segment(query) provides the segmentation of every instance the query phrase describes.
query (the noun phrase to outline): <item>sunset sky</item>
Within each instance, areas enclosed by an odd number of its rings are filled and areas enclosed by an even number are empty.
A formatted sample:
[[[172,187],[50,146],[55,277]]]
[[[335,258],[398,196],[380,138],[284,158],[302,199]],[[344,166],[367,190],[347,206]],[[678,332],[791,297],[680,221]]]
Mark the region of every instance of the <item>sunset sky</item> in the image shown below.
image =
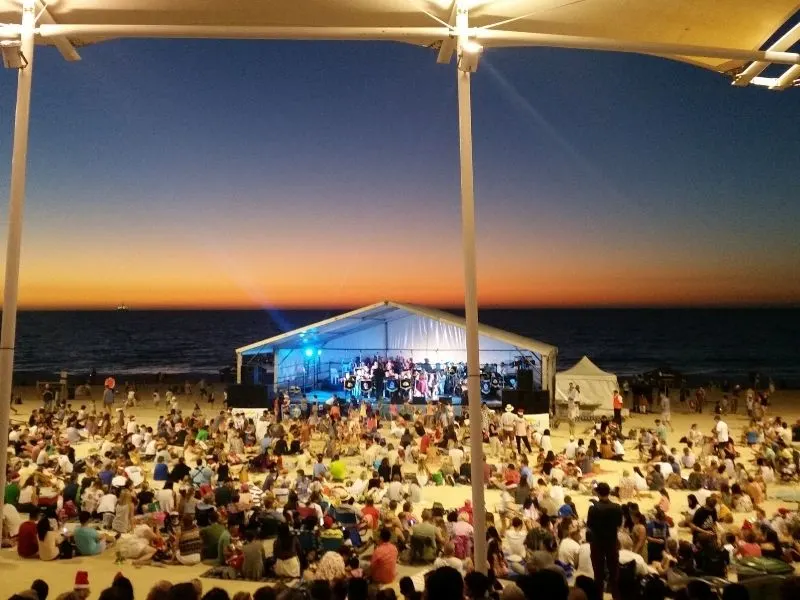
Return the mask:
[[[20,301],[27,308],[112,308],[122,300],[134,308],[183,307],[353,306],[386,299],[444,306],[463,303],[455,65],[437,65],[433,51],[399,44],[145,41],[124,41],[80,49],[84,61],[69,65],[52,48],[38,51],[34,82]],[[479,291],[482,305],[549,306],[754,304],[800,303],[798,90],[781,93],[735,88],[718,74],[658,58],[538,49],[487,52],[473,81],[476,201],[478,208]],[[3,253],[15,92],[14,72],[0,72],[0,170]]]

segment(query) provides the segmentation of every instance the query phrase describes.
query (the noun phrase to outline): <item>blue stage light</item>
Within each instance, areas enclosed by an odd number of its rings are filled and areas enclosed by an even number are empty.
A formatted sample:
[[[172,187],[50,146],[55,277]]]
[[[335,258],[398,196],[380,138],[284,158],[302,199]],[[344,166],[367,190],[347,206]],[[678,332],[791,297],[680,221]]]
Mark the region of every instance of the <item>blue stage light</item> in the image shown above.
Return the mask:
[[[313,356],[314,352],[315,351],[311,348],[307,348],[306,350],[305,348],[305,356],[310,358]]]
[[[322,349],[318,349],[317,352],[317,356],[321,356],[322,351],[320,350]]]

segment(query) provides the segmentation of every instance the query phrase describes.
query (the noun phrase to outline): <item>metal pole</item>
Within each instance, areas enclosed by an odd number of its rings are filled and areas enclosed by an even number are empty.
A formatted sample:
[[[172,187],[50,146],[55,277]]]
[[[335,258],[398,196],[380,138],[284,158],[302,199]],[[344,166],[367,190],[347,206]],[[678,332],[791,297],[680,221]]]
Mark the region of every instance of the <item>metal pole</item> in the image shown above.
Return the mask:
[[[471,116],[470,73],[457,68],[457,78],[459,121],[461,193],[463,260],[464,268],[466,332],[467,342],[468,392],[470,420],[471,470],[474,540],[474,555],[475,569],[484,574],[488,573],[486,545],[486,528],[483,471],[484,456],[482,438],[478,320],[475,225],[475,205],[474,200]],[[466,21],[466,11],[459,10],[458,20]]]
[[[2,318],[2,329],[0,333],[0,490],[5,490],[7,462],[7,452],[10,417],[10,404],[13,382],[13,365],[18,296],[22,225],[24,208],[31,86],[33,70],[34,52],[35,0],[25,0],[23,8],[20,50],[28,64],[18,71],[18,83],[12,159],[8,221],[8,234],[6,258]],[[4,494],[0,498],[0,513],[4,499]]]

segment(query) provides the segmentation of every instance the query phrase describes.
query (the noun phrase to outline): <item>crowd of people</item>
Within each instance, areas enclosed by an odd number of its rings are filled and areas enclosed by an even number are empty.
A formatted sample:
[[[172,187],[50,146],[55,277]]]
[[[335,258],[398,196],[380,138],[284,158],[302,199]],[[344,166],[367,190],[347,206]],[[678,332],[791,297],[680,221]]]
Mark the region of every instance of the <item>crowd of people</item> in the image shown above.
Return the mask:
[[[792,429],[782,418],[769,416],[766,400],[753,410],[741,440],[736,441],[720,409],[708,431],[693,424],[677,446],[667,443],[671,427],[668,399],[651,427],[625,428],[615,392],[613,418],[602,417],[577,438],[573,422],[565,447],[556,448],[550,429],[536,430],[520,411],[509,405],[499,412],[482,407],[483,456],[470,457],[466,414],[456,418],[451,405],[431,404],[421,413],[408,404],[386,421],[366,403],[322,405],[302,399],[286,411],[283,404],[254,416],[226,407],[206,415],[198,403],[185,414],[172,398],[170,408],[151,425],[139,422],[135,413],[115,406],[113,394],[105,394],[102,410],[49,401],[11,429],[3,521],[3,547],[13,547],[20,558],[49,561],[114,552],[117,561],[137,564],[208,565],[210,577],[259,581],[270,577],[316,585],[321,598],[357,596],[371,587],[398,584],[398,564],[419,565],[444,581],[457,576],[469,597],[526,596],[541,585],[580,598],[632,598],[646,586],[650,595],[688,589],[686,583],[703,574],[724,577],[730,565],[746,559],[770,557],[787,565],[800,558],[800,515],[786,508],[769,515],[761,507],[772,484],[797,477],[800,455],[792,446]],[[472,460],[480,460],[483,486],[498,490],[499,501],[486,512],[488,576],[475,572],[473,510],[468,499],[449,507],[424,502],[426,487],[470,485]],[[606,460],[626,463],[614,488],[599,478]],[[427,593],[433,575],[425,579],[401,578],[402,594]],[[689,490],[688,505],[676,520],[672,490]],[[589,510],[580,515],[575,499],[589,498]],[[746,444],[755,458],[748,464],[739,452]],[[152,591],[166,599],[178,586]]]

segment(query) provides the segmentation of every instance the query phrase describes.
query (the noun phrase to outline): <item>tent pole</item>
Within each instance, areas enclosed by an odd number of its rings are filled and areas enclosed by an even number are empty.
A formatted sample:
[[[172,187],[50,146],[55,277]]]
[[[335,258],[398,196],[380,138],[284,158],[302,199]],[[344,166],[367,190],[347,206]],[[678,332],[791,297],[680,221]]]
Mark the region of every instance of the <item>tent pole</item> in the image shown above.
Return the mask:
[[[463,256],[464,270],[469,411],[470,417],[470,442],[475,570],[487,575],[486,528],[483,471],[484,456],[482,438],[478,320],[475,214],[471,117],[471,97],[470,72],[457,68],[457,78],[460,154],[460,170]],[[457,17],[457,26],[467,30],[467,10],[459,7]]]
[[[27,64],[18,70],[18,82],[12,158],[8,220],[8,233],[6,257],[2,319],[2,329],[0,333],[0,450],[0,490],[5,490],[6,480],[8,436],[9,432],[11,399],[13,384],[14,348],[15,341],[19,283],[21,240],[25,194],[30,102],[34,52],[35,0],[25,0],[23,5],[20,50]],[[0,497],[0,512],[5,498]]]

